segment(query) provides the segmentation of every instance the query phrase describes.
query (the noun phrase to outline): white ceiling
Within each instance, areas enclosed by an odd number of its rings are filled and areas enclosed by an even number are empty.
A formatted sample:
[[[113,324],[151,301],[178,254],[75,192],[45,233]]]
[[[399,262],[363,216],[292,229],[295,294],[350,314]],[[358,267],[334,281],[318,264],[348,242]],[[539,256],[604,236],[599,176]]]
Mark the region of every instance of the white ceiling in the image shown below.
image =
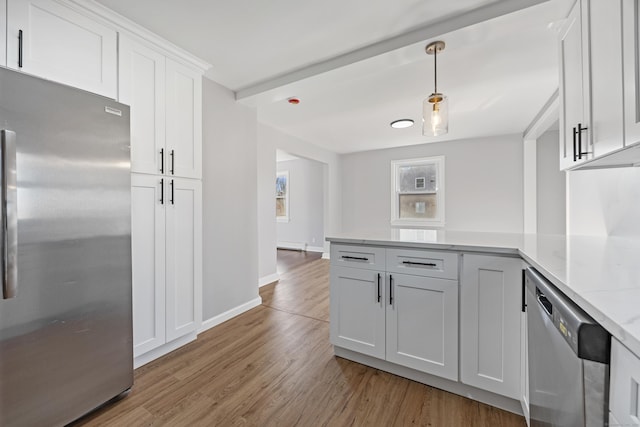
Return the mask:
[[[437,141],[522,132],[558,86],[556,34],[548,25],[566,16],[569,0],[554,0],[500,17],[506,11],[543,0],[326,0],[318,3],[295,0],[190,0],[179,2],[164,0],[98,0],[99,2],[213,64],[206,76],[239,93],[240,102],[257,107],[260,121],[301,139],[340,153],[436,141],[421,136],[420,124],[422,99],[433,91],[433,59],[423,52],[428,40],[443,39],[448,45],[438,59],[439,89],[450,99],[450,133]],[[392,120],[407,117],[417,121],[413,128],[398,130],[388,127]],[[302,102],[296,106],[289,105],[285,99],[291,96],[299,97]]]

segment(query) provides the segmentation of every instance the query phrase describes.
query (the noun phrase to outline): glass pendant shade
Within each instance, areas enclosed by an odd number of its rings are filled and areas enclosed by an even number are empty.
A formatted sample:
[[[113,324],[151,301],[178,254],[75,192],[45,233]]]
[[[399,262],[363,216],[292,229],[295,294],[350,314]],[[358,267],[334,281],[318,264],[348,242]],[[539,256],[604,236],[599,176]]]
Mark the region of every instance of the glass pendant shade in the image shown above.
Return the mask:
[[[448,131],[448,101],[447,97],[440,93],[433,93],[423,101],[423,136],[437,136],[446,134]]]

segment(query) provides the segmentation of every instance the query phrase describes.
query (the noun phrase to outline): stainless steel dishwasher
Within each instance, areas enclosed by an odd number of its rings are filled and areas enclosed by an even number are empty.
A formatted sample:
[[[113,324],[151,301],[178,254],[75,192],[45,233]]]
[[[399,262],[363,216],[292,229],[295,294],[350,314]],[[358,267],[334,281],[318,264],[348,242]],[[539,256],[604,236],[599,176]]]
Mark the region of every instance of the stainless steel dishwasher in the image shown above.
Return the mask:
[[[525,273],[528,340],[530,411],[531,427],[600,427],[608,425],[610,337],[608,332],[534,269],[530,267]]]

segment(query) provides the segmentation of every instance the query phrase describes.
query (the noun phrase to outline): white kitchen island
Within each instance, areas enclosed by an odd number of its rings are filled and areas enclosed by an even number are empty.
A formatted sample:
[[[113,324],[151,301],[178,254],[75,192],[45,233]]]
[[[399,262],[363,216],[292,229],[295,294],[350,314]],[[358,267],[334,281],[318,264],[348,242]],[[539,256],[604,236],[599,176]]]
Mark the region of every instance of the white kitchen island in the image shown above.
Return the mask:
[[[614,346],[628,353],[625,362],[625,375],[637,384],[640,380],[640,367],[628,368],[628,363],[640,357],[640,239],[608,237],[491,233],[435,230],[393,229],[366,233],[346,233],[326,238],[331,242],[332,293],[331,300],[332,341],[337,355],[519,413],[517,401],[521,401],[526,416],[526,340],[522,314],[522,279],[516,273],[530,264],[612,334]],[[351,317],[357,328],[343,327],[343,331],[364,337],[375,329],[386,344],[376,355],[349,346],[349,337],[340,336],[340,300],[345,298],[358,301],[357,289],[374,293],[364,299],[372,304],[342,307],[343,314],[354,308],[366,310]],[[428,319],[410,311],[403,313],[397,300],[404,296],[405,301],[399,300],[404,307],[418,307],[420,303],[442,308],[443,318],[440,331],[423,325],[421,331],[389,325],[391,320],[403,315],[408,323]],[[618,351],[612,357],[612,411],[617,407],[613,399],[626,401],[634,398],[633,389],[628,399],[628,378],[616,379]],[[455,372],[445,369],[446,375],[390,356],[389,338],[394,342],[394,352],[414,361],[427,360],[443,366],[455,364]],[[443,350],[433,356],[423,343],[399,349],[396,334],[408,344],[414,332],[437,340],[435,347]],[[376,264],[365,268],[375,272],[373,276],[349,277],[363,269],[367,255],[357,256],[373,249],[378,250]],[[359,329],[366,318],[376,313],[384,318],[369,330]],[[390,303],[393,291],[399,292],[407,277],[414,281],[407,285],[411,290]],[[433,284],[456,294],[457,305],[453,306]],[[336,288],[339,275],[347,278],[346,297]],[[445,282],[438,275],[456,268],[455,275],[448,275]],[[354,341],[366,349],[370,344],[354,335]],[[457,343],[455,356],[446,344],[451,341]],[[404,258],[391,258],[399,251],[407,251]],[[457,257],[455,263],[443,259],[444,255]],[[619,381],[624,382],[623,390],[615,390]],[[448,347],[451,358],[443,358]],[[515,365],[520,375],[514,379]],[[624,413],[633,420],[637,415]]]

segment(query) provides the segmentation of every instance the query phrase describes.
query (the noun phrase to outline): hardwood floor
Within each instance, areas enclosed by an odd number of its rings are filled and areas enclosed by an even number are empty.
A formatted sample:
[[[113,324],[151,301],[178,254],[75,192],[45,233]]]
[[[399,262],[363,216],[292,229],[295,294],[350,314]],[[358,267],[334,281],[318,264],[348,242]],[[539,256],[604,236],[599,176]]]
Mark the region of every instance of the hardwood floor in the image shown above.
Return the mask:
[[[321,258],[322,254],[314,252],[298,251],[279,249],[277,251],[277,270],[278,274],[283,274],[299,266]]]
[[[480,403],[352,362],[335,357],[329,339],[328,308],[328,260],[316,259],[298,265],[283,273],[280,282],[260,288],[263,305],[201,334],[198,340],[162,358],[140,368],[135,373],[135,384],[129,396],[86,417],[75,425],[87,426],[137,426],[158,425],[181,426],[425,426],[525,426],[523,418]]]

